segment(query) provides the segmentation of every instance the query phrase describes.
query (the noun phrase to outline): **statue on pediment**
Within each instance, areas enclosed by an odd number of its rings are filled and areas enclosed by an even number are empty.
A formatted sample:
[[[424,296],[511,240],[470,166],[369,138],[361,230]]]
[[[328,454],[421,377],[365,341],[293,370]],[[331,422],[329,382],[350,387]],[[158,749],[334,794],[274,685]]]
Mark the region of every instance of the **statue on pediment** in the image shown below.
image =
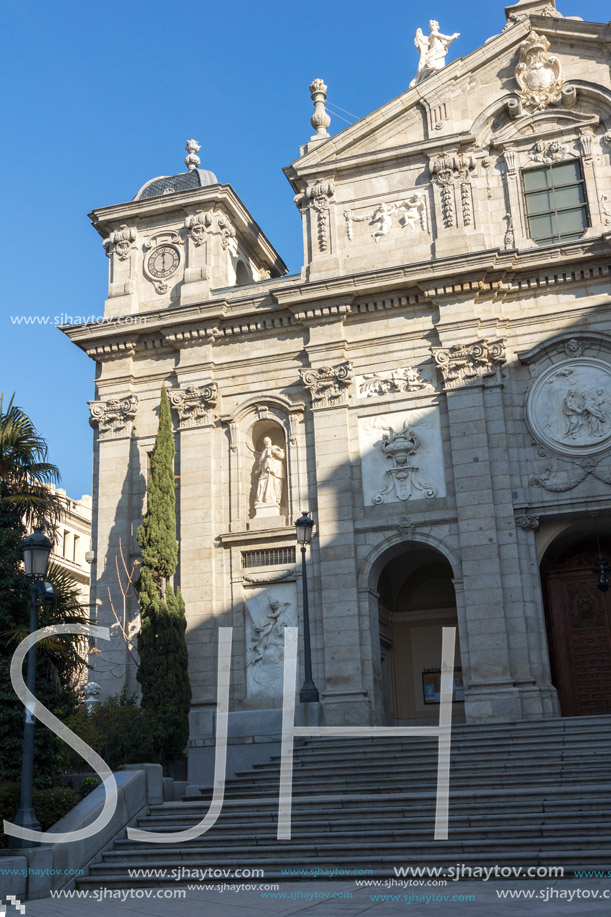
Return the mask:
[[[449,36],[439,32],[439,23],[433,19],[429,23],[430,32],[429,36],[425,36],[421,28],[417,29],[414,43],[420,54],[420,58],[416,75],[408,87],[412,88],[432,74],[445,67],[445,60],[450,44],[459,37],[460,32]]]

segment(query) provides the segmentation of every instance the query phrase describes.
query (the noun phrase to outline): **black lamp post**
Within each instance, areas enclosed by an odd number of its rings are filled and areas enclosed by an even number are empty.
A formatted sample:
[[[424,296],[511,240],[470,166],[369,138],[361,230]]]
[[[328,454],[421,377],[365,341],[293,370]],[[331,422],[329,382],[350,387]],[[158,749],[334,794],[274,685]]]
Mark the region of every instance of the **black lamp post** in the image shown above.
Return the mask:
[[[302,703],[319,702],[319,694],[312,678],[311,650],[306,563],[306,546],[311,544],[313,533],[314,523],[307,512],[303,511],[302,516],[295,522],[297,539],[297,543],[301,546],[302,560],[303,604],[304,634],[304,653],[305,675],[299,698]]]
[[[52,548],[52,542],[44,534],[41,527],[36,527],[33,534],[23,540],[22,547],[26,577],[30,580],[30,601],[29,605],[30,615],[29,630],[30,634],[37,630],[37,600],[44,596],[47,600],[53,597],[51,587],[44,583],[49,558]],[[41,831],[33,806],[34,736],[34,717],[26,706],[25,712],[20,805],[14,823],[22,827]],[[28,652],[26,684],[30,692],[34,695],[36,676],[36,649],[34,645]],[[38,843],[17,837],[12,846],[21,847],[36,846]]]
[[[606,557],[603,555],[601,547],[598,523],[598,514],[594,514],[595,527],[598,550],[598,557],[592,570],[595,574],[597,578],[597,586],[600,591],[604,593],[608,591],[611,584],[611,567]]]

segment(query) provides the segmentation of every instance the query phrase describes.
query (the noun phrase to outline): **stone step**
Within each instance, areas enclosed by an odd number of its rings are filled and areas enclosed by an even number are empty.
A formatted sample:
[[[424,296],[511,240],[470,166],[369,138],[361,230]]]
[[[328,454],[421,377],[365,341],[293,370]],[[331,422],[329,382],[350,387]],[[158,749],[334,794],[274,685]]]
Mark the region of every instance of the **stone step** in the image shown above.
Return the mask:
[[[446,866],[461,863],[473,866],[562,866],[569,876],[574,870],[611,868],[611,777],[607,763],[611,755],[611,716],[480,727],[455,726],[452,739],[448,841],[434,841],[438,741],[434,738],[332,739],[325,737],[294,743],[292,840],[277,840],[279,755],[228,780],[221,814],[210,832],[185,843],[148,844],[127,839],[125,831],[79,881],[79,888],[131,888],[192,884],[196,878],[129,877],[132,869],[264,869],[266,881],[288,878],[284,870],[371,869],[371,878],[395,877],[394,865]],[[140,829],[172,833],[200,823],[209,809],[210,787],[201,786],[182,801],[155,806],[136,820]],[[316,877],[293,874],[292,879]]]
[[[600,774],[584,775],[582,768],[568,769],[559,769],[548,768],[543,774],[534,774],[526,772],[521,774],[493,772],[467,773],[463,775],[451,775],[450,791],[468,787],[474,779],[486,780],[489,785],[500,789],[512,787],[531,786],[543,787],[557,785],[561,779],[563,785],[574,784],[589,784],[597,785],[601,782]],[[293,797],[311,795],[312,791],[321,792],[325,787],[330,791],[357,794],[371,792],[373,788],[379,786],[380,778],[357,775],[351,780],[339,777],[335,778],[293,780]],[[278,780],[256,782],[226,787],[225,798],[235,800],[246,799],[255,800],[278,792]],[[422,789],[430,791],[436,787],[436,778],[427,777],[420,780],[399,775],[383,776],[385,789],[396,787],[405,791]],[[201,790],[200,797],[209,801],[212,797],[212,790]]]
[[[193,847],[172,845],[165,848],[157,844],[134,851],[112,851],[105,853],[103,862],[92,864],[90,868],[91,874],[101,875],[116,870],[117,861],[127,869],[148,869],[173,862],[205,864],[214,867],[224,864],[237,865],[243,863],[259,867],[266,858],[297,860],[312,858],[328,858],[330,862],[364,862],[373,855],[386,857],[388,863],[397,865],[407,858],[410,864],[428,862],[430,856],[444,854],[446,864],[466,855],[485,857],[490,850],[489,839],[434,841],[431,833],[415,842],[393,841],[371,845],[355,840],[349,843],[334,840],[304,843],[293,840],[273,843],[245,844],[240,850],[214,843]],[[495,840],[494,852],[495,862],[504,861],[504,853],[524,856],[522,862],[532,863],[533,854],[560,855],[567,851],[579,851],[582,857],[596,856],[611,844],[611,835],[607,834],[592,838],[587,835],[550,839],[541,837]]]
[[[559,823],[578,825],[583,823],[584,809],[570,810],[566,808],[556,812],[516,812],[512,805],[510,812],[497,811],[473,814],[470,808],[458,814],[450,810],[449,821],[450,827],[458,828],[497,825],[504,827],[518,825],[551,825]],[[352,817],[346,815],[346,809],[332,810],[332,816],[326,808],[323,814],[314,814],[307,818],[303,815],[292,815],[293,834],[323,831],[335,832],[350,827],[362,828],[364,816]],[[277,810],[266,813],[251,813],[249,822],[248,816],[233,821],[220,817],[213,830],[228,834],[241,832],[252,833],[254,821],[261,834],[270,833],[275,836],[277,821]],[[377,820],[388,826],[418,824],[428,829],[434,818],[435,810],[431,805],[426,810],[402,815],[392,815],[387,812],[373,810],[366,816],[368,825],[375,825]],[[202,819],[196,818],[189,820],[177,815],[164,820],[156,817],[144,816],[137,820],[138,827],[145,830],[170,833],[191,828]],[[602,809],[594,803],[589,811],[596,812],[598,818],[611,824],[611,808]],[[138,842],[118,839],[116,845],[133,844]],[[395,814],[395,808],[389,809]],[[240,817],[236,812],[235,819]]]
[[[462,842],[483,839],[493,839],[496,846],[500,839],[524,838],[529,841],[542,838],[567,839],[573,836],[578,819],[569,824],[563,820],[555,824],[541,823],[534,825],[494,824],[473,826],[449,825],[450,841],[460,832]],[[376,843],[381,842],[382,847],[388,841],[420,842],[420,838],[433,831],[434,821],[430,819],[412,824],[385,821],[376,826],[361,827],[358,833],[359,842]],[[319,826],[309,830],[293,825],[292,840],[297,843],[300,839],[316,838],[315,846],[319,846],[319,842],[336,842],[341,838],[354,842],[355,833],[354,827],[339,825],[330,830]],[[125,856],[149,854],[148,846],[141,842],[124,839],[116,841],[113,850],[103,853],[102,857],[105,862]],[[208,834],[209,842],[216,847],[244,846],[244,836],[223,832],[215,826]],[[588,837],[592,839],[609,835],[609,821],[588,824]],[[281,846],[284,842],[277,839],[275,830],[259,831],[254,846],[276,842]],[[181,848],[188,849],[195,848],[210,849],[202,846],[207,841],[207,834],[181,844]],[[157,844],[152,854],[157,856],[168,852],[169,849]],[[145,830],[154,830],[149,827],[143,826]]]
[[[611,723],[602,726],[594,725],[587,728],[544,730],[540,729],[527,733],[504,734],[500,732],[477,735],[457,733],[457,727],[452,728],[450,737],[451,743],[463,747],[482,745],[503,745],[509,748],[515,743],[542,745],[549,741],[562,741],[575,742],[579,740],[608,741],[611,731]],[[423,747],[436,745],[439,737],[434,736],[392,737],[387,736],[347,737],[325,737],[308,739],[306,746],[297,738],[294,743],[295,752],[307,754],[319,751],[325,752],[346,751],[358,752],[370,747],[375,747],[381,752],[391,750],[397,747],[418,749]]]
[[[611,750],[611,742],[608,748],[593,747],[576,750],[564,748],[551,752],[547,749],[538,750],[536,764],[533,764],[533,752],[522,752],[489,754],[481,755],[474,753],[463,755],[457,752],[451,752],[450,759],[452,771],[473,767],[536,767],[541,768],[556,764],[570,764],[583,767],[587,764],[591,767],[607,768]],[[375,763],[365,765],[368,773],[375,773],[399,766],[407,770],[417,770],[423,767],[437,767],[437,753],[424,755],[411,755],[407,752],[402,755],[384,756],[378,757]],[[329,757],[314,762],[301,757],[293,761],[293,774],[307,774],[337,773],[338,766],[358,765],[359,769],[363,766],[362,758],[356,757],[347,761],[343,759],[330,763]],[[237,771],[232,783],[246,779],[253,779],[261,775],[279,776],[280,763],[255,764],[251,769]]]
[[[604,756],[611,752],[611,736],[603,741],[597,742],[590,738],[577,745],[568,741],[548,743],[517,743],[509,747],[500,742],[493,746],[472,744],[461,747],[452,741],[451,748],[451,758],[463,759],[480,758],[491,760],[510,758],[532,757],[534,750],[538,756],[543,755],[551,757],[557,755],[586,759],[589,755]],[[376,754],[376,763],[403,761],[435,761],[438,753],[438,743],[436,742],[429,747],[415,750],[409,748],[381,750]],[[294,754],[294,765],[309,766],[326,765],[329,760],[329,752],[318,751],[307,754],[301,751]],[[362,751],[342,751],[333,755],[333,762],[345,764],[362,763],[363,759]],[[280,767],[281,755],[272,755],[269,762],[253,764],[253,770],[257,771]]]
[[[578,801],[586,805],[599,798],[608,799],[611,792],[611,782],[601,782],[597,784],[581,785],[554,786],[543,791],[538,787],[495,788],[487,785],[477,789],[470,787],[466,789],[454,787],[451,791],[450,807],[460,805],[472,808],[488,807],[505,803],[516,808],[544,805],[548,806],[563,806]],[[378,791],[354,795],[338,793],[328,794],[314,793],[296,797],[291,805],[295,814],[301,811],[309,812],[317,803],[323,805],[326,811],[335,806],[355,808],[378,808],[386,804],[397,811],[400,806],[407,808],[427,803],[434,806],[436,797],[435,790],[407,792],[400,789],[392,793],[382,792]],[[229,815],[232,811],[238,814],[248,811],[258,814],[269,809],[278,810],[278,791],[267,797],[259,797],[255,803],[239,799],[224,800],[221,817]],[[182,814],[195,813],[199,819],[209,810],[209,803],[199,795],[194,801],[168,803],[151,807],[151,813]]]

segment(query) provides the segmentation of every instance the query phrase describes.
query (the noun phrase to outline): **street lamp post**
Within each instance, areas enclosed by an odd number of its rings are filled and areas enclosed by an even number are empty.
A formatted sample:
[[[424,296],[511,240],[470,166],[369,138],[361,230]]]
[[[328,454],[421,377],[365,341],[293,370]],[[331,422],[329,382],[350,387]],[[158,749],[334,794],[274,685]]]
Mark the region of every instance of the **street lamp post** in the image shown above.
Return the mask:
[[[306,546],[311,544],[313,533],[314,523],[307,512],[303,511],[302,516],[295,522],[297,538],[297,543],[301,546],[302,562],[303,608],[304,632],[304,653],[305,675],[299,697],[301,703],[319,702],[319,693],[313,681],[312,672],[310,633],[306,562]]]
[[[37,602],[44,593],[47,598],[52,597],[52,592],[44,582],[48,561],[52,548],[51,542],[44,534],[41,527],[36,527],[33,534],[23,540],[22,545],[26,578],[30,580],[30,596],[29,609],[30,613],[29,630],[30,635],[37,630]],[[33,806],[34,746],[34,716],[26,706],[25,711],[20,805],[13,823],[22,827],[40,831],[40,827]],[[36,678],[36,649],[33,645],[28,652],[26,682],[28,690],[34,695]],[[16,838],[12,846],[19,847],[37,846],[37,843],[20,838]]]

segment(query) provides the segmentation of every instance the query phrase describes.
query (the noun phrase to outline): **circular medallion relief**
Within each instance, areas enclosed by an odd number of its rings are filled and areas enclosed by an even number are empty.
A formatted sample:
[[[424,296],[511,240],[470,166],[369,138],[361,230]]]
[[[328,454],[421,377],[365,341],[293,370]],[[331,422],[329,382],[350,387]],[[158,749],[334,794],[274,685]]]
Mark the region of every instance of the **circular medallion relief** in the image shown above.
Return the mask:
[[[180,260],[180,255],[178,249],[171,245],[164,244],[157,247],[149,254],[146,263],[147,270],[152,277],[156,279],[164,279],[172,275],[178,267]]]
[[[541,374],[534,384],[528,396],[526,410],[528,423],[532,433],[542,443],[558,452],[571,455],[587,455],[600,452],[611,446],[611,365],[593,358],[582,358],[554,364]]]

